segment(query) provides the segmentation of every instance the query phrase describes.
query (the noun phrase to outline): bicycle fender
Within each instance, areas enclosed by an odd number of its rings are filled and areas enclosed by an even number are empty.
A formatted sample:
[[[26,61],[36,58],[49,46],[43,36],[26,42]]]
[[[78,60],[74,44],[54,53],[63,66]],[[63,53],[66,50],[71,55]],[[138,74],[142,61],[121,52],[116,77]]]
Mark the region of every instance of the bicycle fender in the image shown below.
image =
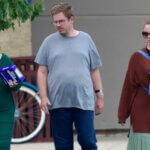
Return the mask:
[[[22,84],[29,87],[33,89],[37,92],[39,92],[39,89],[35,86],[34,85],[27,82],[22,82]]]

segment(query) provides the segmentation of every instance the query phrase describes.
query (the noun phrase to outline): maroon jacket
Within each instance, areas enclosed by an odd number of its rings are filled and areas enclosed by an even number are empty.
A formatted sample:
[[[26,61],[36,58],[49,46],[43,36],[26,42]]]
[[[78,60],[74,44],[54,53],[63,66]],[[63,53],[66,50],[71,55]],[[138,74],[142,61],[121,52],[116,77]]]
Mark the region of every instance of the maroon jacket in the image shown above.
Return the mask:
[[[129,63],[128,68],[125,79],[123,87],[118,111],[118,115],[119,123],[125,123],[126,119],[130,116],[132,127],[133,125],[133,131],[136,132],[150,133],[150,96],[149,96],[147,91],[142,87],[144,87],[148,88],[150,81],[150,74],[149,76],[150,68],[150,60],[149,60],[141,54],[137,52],[134,52],[131,57]],[[142,51],[146,52],[148,55],[146,48],[143,48]]]

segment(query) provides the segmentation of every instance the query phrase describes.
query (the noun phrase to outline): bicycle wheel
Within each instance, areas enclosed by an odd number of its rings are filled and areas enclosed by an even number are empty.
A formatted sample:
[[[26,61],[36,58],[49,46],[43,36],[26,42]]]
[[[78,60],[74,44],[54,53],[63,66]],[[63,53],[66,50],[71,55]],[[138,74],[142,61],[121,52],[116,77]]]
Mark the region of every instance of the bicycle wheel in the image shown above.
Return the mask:
[[[41,101],[39,96],[38,95],[36,90],[31,87],[24,85],[22,85],[19,91],[15,93],[14,93],[15,111],[15,115],[14,113],[15,119],[14,128],[13,132],[12,143],[21,143],[26,142],[34,138],[41,130],[45,122],[46,117],[45,113],[41,110],[40,105]]]

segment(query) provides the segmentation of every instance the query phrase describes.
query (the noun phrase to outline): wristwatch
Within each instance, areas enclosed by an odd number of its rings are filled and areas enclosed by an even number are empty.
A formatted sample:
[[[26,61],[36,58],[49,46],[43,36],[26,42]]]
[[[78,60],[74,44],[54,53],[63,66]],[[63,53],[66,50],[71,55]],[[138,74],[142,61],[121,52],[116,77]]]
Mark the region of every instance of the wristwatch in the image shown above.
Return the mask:
[[[96,92],[94,93],[99,93],[97,92],[103,93],[103,89],[99,89],[94,91]]]

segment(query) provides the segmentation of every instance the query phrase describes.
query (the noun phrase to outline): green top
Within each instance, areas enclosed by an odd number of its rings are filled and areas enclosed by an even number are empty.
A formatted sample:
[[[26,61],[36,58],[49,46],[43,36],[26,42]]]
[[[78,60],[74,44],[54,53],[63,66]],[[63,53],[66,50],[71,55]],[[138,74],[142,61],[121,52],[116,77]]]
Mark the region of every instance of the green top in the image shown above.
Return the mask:
[[[5,84],[1,78],[0,79],[0,122],[1,122],[5,121],[10,122],[14,121],[14,110],[15,110],[13,98],[12,91],[16,91],[20,88],[21,84],[19,84],[14,88],[10,88],[9,86],[5,85]],[[0,60],[0,68],[6,67],[14,64],[13,63],[10,59],[9,59],[7,55],[3,54],[2,55],[2,56]]]

